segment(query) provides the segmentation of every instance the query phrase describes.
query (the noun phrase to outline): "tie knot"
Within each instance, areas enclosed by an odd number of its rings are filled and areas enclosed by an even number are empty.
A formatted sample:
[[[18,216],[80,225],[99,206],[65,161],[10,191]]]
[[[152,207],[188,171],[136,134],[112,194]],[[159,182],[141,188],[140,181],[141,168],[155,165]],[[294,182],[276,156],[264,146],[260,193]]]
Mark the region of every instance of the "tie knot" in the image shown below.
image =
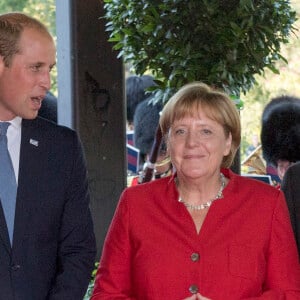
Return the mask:
[[[8,127],[10,126],[10,123],[8,122],[0,122],[0,136],[6,135]]]

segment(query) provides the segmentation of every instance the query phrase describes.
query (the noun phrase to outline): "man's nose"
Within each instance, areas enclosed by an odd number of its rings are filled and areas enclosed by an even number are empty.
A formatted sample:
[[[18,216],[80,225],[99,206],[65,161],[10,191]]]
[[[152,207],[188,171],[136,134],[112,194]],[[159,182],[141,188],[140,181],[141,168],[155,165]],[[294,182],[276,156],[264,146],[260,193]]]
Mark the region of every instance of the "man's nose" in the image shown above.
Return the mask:
[[[48,91],[49,89],[50,91],[51,85],[51,78],[50,73],[49,71],[45,71],[42,75],[40,81],[40,86],[44,87],[42,88]]]

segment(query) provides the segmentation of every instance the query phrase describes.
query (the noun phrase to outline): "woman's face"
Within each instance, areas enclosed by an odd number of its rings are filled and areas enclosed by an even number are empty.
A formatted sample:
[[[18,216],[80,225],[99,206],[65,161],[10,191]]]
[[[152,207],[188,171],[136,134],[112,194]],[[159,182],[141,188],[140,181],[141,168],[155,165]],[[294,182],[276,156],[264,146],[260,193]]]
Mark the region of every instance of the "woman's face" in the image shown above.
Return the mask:
[[[232,139],[231,134],[227,137],[221,124],[207,117],[204,111],[200,110],[195,116],[186,116],[180,120],[175,120],[170,129],[168,139],[168,150],[173,164],[179,176],[183,176],[187,178],[195,179],[204,176],[209,176],[217,172],[218,174],[224,156],[228,155],[230,151]]]

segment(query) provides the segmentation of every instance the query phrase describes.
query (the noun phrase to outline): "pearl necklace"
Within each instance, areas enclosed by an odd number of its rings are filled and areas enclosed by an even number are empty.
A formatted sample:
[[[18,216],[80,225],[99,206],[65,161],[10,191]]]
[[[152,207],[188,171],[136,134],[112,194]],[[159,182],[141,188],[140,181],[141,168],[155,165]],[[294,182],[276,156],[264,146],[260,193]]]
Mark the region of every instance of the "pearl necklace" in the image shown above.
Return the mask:
[[[193,210],[202,210],[207,208],[211,206],[212,203],[216,200],[223,198],[223,192],[225,185],[225,176],[221,173],[220,172],[221,186],[216,196],[212,199],[205,203],[197,205],[190,204],[186,202],[179,196],[178,202],[179,202],[185,205],[185,207],[190,209]],[[176,177],[176,184],[178,187],[178,182]]]

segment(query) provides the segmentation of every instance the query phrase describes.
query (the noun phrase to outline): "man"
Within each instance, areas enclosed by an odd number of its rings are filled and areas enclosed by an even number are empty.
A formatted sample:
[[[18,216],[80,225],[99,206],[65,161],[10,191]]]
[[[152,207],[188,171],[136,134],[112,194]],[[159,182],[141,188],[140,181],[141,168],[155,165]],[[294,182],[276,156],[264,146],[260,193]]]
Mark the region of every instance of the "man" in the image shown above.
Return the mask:
[[[298,248],[299,257],[300,259],[300,183],[300,162],[298,162],[288,168],[283,178],[281,188],[285,195],[290,215],[291,222],[296,240]]]
[[[158,138],[157,129],[159,125],[159,119],[160,113],[163,107],[162,103],[151,104],[151,95],[150,97],[142,101],[136,108],[134,116],[134,144],[140,151],[142,167],[142,178],[135,178],[132,183],[132,185],[137,184],[137,180],[140,182],[150,180],[155,178],[156,179],[167,176],[171,175],[172,171],[172,166],[169,155],[167,152],[165,142]],[[156,151],[153,148],[157,147],[157,153],[154,158],[155,164],[153,171],[152,178],[151,175],[152,174],[146,175],[147,171],[147,167],[149,163],[151,158],[151,154]]]
[[[152,76],[148,75],[136,76],[138,75],[132,75],[128,77],[127,77],[125,86],[126,88],[126,93],[127,115],[127,130],[133,130],[134,128],[133,120],[135,111],[138,104],[142,102],[144,100],[149,97],[149,92],[148,94],[147,89],[156,85]]]
[[[284,95],[271,99],[264,109],[262,116],[261,143],[263,156],[267,163],[267,172],[271,166],[275,167],[280,183],[283,178],[286,171],[291,165],[300,160],[300,98],[285,95]],[[279,189],[280,185],[277,186]]]
[[[0,213],[0,300],[24,300],[63,299],[82,300],[89,282],[95,256],[95,240],[90,212],[86,168],[81,145],[76,134],[73,130],[57,125],[37,116],[41,103],[50,87],[50,72],[55,64],[55,47],[53,39],[45,27],[39,21],[20,13],[0,14],[0,122],[10,122],[7,130],[8,148],[17,184],[17,192],[13,214],[7,209],[14,202],[6,203],[3,191],[7,189],[1,185],[0,196],[1,200]]]

